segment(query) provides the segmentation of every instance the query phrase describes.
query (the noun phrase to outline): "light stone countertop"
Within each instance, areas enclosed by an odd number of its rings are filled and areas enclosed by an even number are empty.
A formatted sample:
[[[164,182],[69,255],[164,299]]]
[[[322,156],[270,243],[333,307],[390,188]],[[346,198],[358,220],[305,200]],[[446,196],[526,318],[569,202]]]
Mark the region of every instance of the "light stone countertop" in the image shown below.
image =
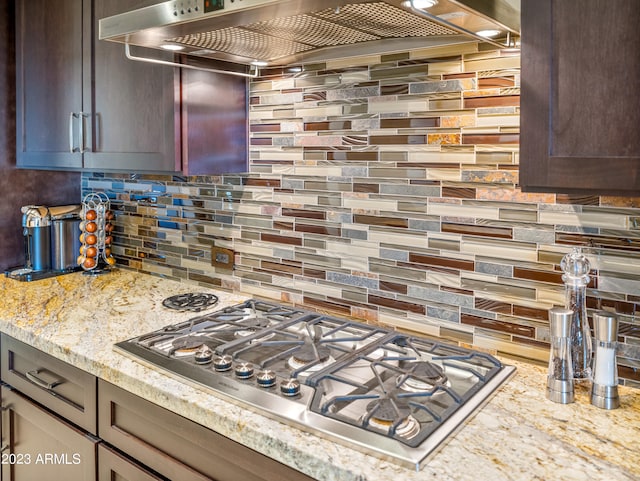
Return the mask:
[[[268,456],[322,481],[431,480],[445,481],[486,480],[640,480],[640,391],[620,386],[621,408],[610,412],[590,406],[587,388],[578,387],[575,403],[568,405],[553,404],[545,398],[546,368],[526,363],[504,360],[517,366],[516,375],[418,472],[369,456],[270,419],[147,368],[113,351],[114,343],[193,317],[194,313],[177,313],[163,308],[161,301],[168,296],[188,292],[213,292],[220,297],[218,308],[242,302],[250,296],[208,289],[121,269],[99,276],[88,276],[78,273],[27,283],[4,278],[0,282],[0,330],[15,338],[209,428]]]

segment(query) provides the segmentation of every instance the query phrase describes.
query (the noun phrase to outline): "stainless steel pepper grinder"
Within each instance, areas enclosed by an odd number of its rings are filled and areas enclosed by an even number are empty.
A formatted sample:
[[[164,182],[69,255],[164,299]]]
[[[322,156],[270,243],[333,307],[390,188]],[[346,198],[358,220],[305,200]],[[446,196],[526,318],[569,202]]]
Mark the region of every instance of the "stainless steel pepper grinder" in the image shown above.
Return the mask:
[[[618,380],[616,355],[618,328],[618,320],[616,316],[609,312],[605,311],[598,311],[593,314],[593,320],[596,346],[593,367],[593,381],[591,395],[591,403],[596,406],[605,409],[614,409],[619,407],[620,403],[618,393]]]
[[[549,363],[549,369],[547,381],[547,398],[554,402],[566,404],[574,401],[574,378],[571,354],[571,329],[574,312],[569,309],[556,307],[549,310],[549,314],[551,341],[551,349]]]

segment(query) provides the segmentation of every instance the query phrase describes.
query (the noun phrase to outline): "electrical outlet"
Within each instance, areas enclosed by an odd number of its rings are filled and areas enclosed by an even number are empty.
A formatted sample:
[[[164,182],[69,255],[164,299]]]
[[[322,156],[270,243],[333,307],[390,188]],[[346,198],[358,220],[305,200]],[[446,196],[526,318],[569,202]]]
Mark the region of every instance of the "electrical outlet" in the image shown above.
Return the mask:
[[[212,246],[211,251],[211,265],[220,268],[233,269],[234,265],[234,260],[235,252],[231,249],[224,248]]]

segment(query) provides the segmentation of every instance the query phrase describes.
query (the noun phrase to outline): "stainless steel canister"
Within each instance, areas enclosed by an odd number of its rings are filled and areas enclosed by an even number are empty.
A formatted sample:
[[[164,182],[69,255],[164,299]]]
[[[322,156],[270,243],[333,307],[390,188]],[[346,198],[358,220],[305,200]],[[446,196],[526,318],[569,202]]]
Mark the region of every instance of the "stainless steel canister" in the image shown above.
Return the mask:
[[[23,233],[25,240],[25,267],[34,271],[47,271],[51,269],[51,220],[48,208],[44,206],[32,205],[28,205],[21,208]]]
[[[80,217],[81,205],[71,205],[65,206],[50,207],[51,219],[51,268],[55,271],[62,271],[75,268],[77,258],[81,244],[79,239],[80,231]]]

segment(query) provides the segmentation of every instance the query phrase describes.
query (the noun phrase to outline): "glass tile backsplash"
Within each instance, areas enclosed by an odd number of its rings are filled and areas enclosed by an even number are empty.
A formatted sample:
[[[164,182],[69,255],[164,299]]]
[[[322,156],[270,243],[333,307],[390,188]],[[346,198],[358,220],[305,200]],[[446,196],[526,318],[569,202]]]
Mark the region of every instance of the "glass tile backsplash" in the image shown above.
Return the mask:
[[[484,350],[547,362],[549,347],[548,309],[565,301],[559,262],[573,246],[582,246],[594,269],[588,291],[588,309],[609,309],[620,313],[619,371],[624,384],[640,386],[640,212],[638,199],[522,193],[518,187],[519,101],[519,56],[513,52],[465,48],[444,48],[265,72],[250,84],[249,129],[249,174],[206,177],[100,173],[83,173],[83,192],[107,192],[117,213],[114,252],[120,265],[152,274],[267,297],[439,337]],[[236,253],[234,271],[211,266],[211,245],[233,249]]]

